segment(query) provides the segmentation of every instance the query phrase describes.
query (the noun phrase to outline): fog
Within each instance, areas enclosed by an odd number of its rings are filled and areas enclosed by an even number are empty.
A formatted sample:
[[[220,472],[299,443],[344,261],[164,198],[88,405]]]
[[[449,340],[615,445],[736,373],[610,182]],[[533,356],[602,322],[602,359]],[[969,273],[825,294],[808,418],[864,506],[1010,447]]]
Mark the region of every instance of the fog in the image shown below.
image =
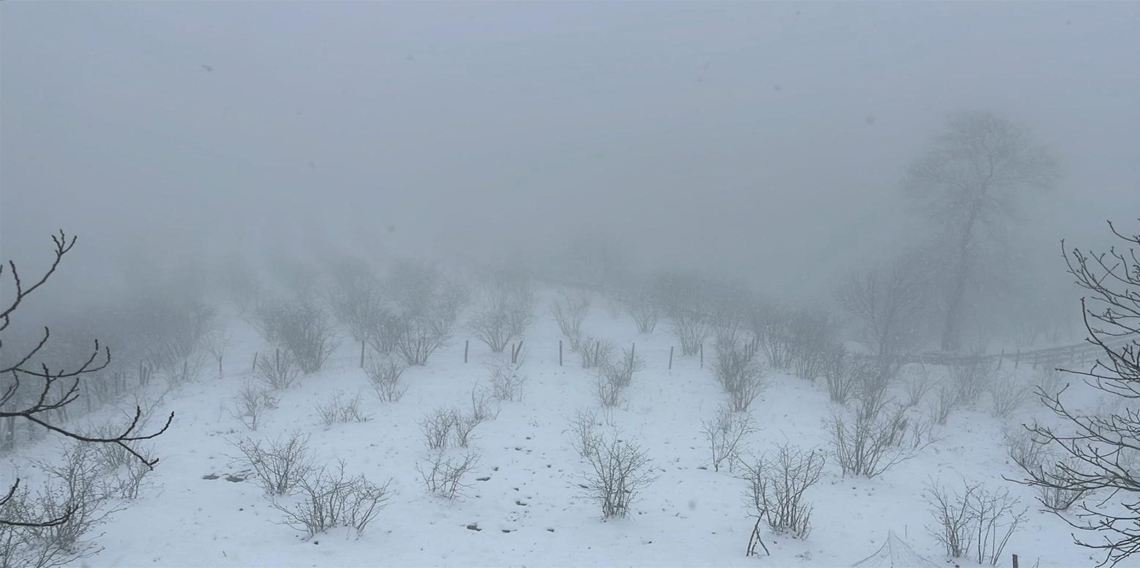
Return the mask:
[[[34,266],[46,261],[47,236],[60,227],[79,236],[86,279],[119,263],[263,254],[272,250],[308,255],[336,249],[366,256],[405,255],[445,259],[542,258],[581,238],[609,243],[638,269],[689,268],[742,278],[781,298],[829,295],[837,274],[923,239],[927,221],[909,208],[899,189],[905,167],[942,128],[948,112],[990,110],[1024,126],[1057,156],[1063,174],[1054,190],[1027,198],[1016,227],[1017,255],[1062,281],[1058,241],[1103,241],[1105,219],[1131,220],[1140,209],[1139,11],[1134,3],[1110,3],[608,4],[186,3],[18,4],[3,7],[2,50],[2,228],[3,256]]]

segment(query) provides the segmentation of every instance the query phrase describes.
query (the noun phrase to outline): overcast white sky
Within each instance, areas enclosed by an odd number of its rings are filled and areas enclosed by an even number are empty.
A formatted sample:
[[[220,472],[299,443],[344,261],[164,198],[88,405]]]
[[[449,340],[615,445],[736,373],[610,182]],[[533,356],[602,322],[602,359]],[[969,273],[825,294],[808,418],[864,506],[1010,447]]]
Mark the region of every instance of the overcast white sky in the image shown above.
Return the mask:
[[[1025,225],[1052,255],[1059,238],[1101,234],[1104,220],[1140,217],[1140,3],[556,3],[3,3],[0,7],[0,236],[5,258],[42,257],[48,232],[61,227],[82,235],[89,258],[105,258],[139,244],[178,254],[278,244],[301,247],[330,242],[354,248],[425,253],[553,247],[578,234],[616,238],[644,262],[718,268],[763,279],[771,290],[791,290],[822,281],[837,267],[899,245],[916,223],[898,200],[903,169],[954,110],[987,108],[1024,123],[1059,156],[1065,176],[1058,189],[1025,213]]]

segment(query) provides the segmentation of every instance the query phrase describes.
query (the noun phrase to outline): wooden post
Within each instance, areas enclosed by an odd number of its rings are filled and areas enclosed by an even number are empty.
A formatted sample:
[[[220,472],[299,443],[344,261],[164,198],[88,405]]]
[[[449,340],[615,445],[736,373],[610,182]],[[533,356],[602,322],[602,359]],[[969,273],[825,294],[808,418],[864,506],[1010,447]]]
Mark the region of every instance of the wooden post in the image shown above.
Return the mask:
[[[255,353],[253,359],[253,366],[252,368],[253,372],[256,372],[257,362],[258,356],[258,352],[255,351]]]
[[[1016,370],[1019,366],[1020,356],[1020,348],[1018,348],[1015,355],[1015,368]]]
[[[559,343],[559,366],[561,367],[563,364],[563,342],[560,338]]]
[[[1019,568],[1019,560],[1018,556],[1016,553],[1012,554],[1012,568]]]
[[[465,340],[464,359],[464,361],[465,365],[468,361],[469,347],[469,340]]]
[[[629,368],[632,369],[634,368],[635,354],[636,344],[634,343],[632,344],[631,345],[631,350],[630,357]]]
[[[701,343],[699,348],[700,356],[700,368],[704,369],[703,368],[703,343]]]
[[[365,341],[361,341],[360,364],[360,368],[364,368],[365,356]]]
[[[674,350],[674,346],[670,346],[670,350],[669,359],[668,369],[671,370],[672,366]]]
[[[1000,354],[998,360],[997,369],[1001,370],[1000,369],[1004,360],[1004,349],[1003,349]]]

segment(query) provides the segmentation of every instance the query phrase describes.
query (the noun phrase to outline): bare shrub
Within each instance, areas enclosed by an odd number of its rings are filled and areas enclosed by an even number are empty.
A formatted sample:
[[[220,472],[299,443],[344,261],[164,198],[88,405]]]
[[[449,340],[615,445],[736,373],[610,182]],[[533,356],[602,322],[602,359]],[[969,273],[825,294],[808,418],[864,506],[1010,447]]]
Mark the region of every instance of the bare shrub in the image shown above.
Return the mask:
[[[334,317],[349,333],[353,340],[359,343],[367,340],[371,322],[376,313],[381,310],[383,301],[381,287],[371,269],[363,263],[346,259],[334,267],[331,282],[332,286],[328,294],[328,304]]]
[[[203,339],[203,345],[206,351],[211,357],[217,365],[219,378],[223,375],[223,361],[229,346],[230,341],[230,337],[229,333],[222,329],[215,329],[206,334]]]
[[[277,348],[272,357],[266,356],[257,359],[255,376],[271,389],[276,390],[285,390],[295,384],[300,375],[300,369],[295,363],[294,355],[287,351],[283,352]]]
[[[975,403],[983,392],[989,388],[993,381],[996,371],[996,366],[978,354],[960,359],[956,364],[951,366],[951,375],[958,394],[958,404],[971,405]]]
[[[915,407],[919,405],[926,396],[935,386],[935,382],[930,379],[929,373],[924,370],[912,374],[904,383],[906,398],[904,403],[906,407]]]
[[[789,320],[787,330],[792,370],[796,376],[808,380],[813,380],[822,374],[827,362],[827,355],[832,352],[836,344],[834,336],[836,327],[831,318],[827,313],[810,309],[801,309],[794,312]]]
[[[587,452],[585,458],[590,468],[584,476],[586,492],[601,505],[603,518],[624,517],[628,514],[630,505],[636,498],[640,490],[652,483],[655,479],[650,470],[650,460],[642,448],[633,441],[621,439],[617,433],[607,436],[599,436],[593,446]]]
[[[588,293],[580,292],[575,294],[564,293],[557,299],[552,302],[550,309],[556,320],[562,333],[568,340],[572,350],[578,350],[581,337],[581,327],[582,323],[589,312],[591,302]]]
[[[426,313],[413,315],[405,315],[397,319],[393,339],[392,337],[394,351],[401,356],[408,366],[423,366],[434,352],[445,345],[451,334],[453,320],[443,308],[435,307]]]
[[[626,306],[638,329],[638,333],[645,334],[652,333],[655,329],[661,314],[661,308],[655,299],[650,294],[643,292],[631,294],[626,300]]]
[[[278,438],[263,447],[262,442],[246,438],[233,443],[243,455],[246,463],[250,466],[265,492],[270,495],[288,495],[315,469],[308,451],[308,437],[295,432],[284,438]]]
[[[810,520],[812,509],[804,499],[805,491],[819,481],[825,461],[824,453],[814,449],[806,452],[793,445],[783,445],[778,447],[774,455],[766,455],[750,464],[743,464],[746,470],[744,477],[748,484],[745,495],[748,505],[753,509],[758,520],[763,519],[773,532],[800,539],[806,538],[811,529]]]
[[[441,449],[415,465],[429,492],[434,495],[450,499],[456,498],[466,486],[463,482],[463,478],[479,463],[479,454],[472,452],[468,452],[459,457],[446,457]]]
[[[493,394],[480,387],[476,386],[472,388],[470,397],[471,401],[471,411],[470,415],[471,419],[481,422],[497,419],[500,409],[492,403]]]
[[[165,374],[166,380],[170,388],[174,389],[178,389],[197,380],[200,376],[206,362],[205,358],[201,354],[195,353],[178,363],[172,364]]]
[[[176,372],[183,362],[197,355],[206,336],[212,328],[216,314],[213,308],[199,302],[190,301],[182,302],[152,301],[148,306],[143,321],[138,323],[145,329],[150,345],[147,351],[147,358],[154,367],[162,371]]]
[[[716,379],[723,389],[729,396],[731,409],[735,412],[746,412],[751,404],[763,389],[763,371],[752,350],[733,341],[732,343],[718,343],[713,368]]]
[[[398,402],[406,392],[408,387],[401,382],[401,377],[405,367],[391,356],[370,357],[365,366],[365,372],[373,389],[382,402]]]
[[[927,485],[927,502],[935,521],[927,529],[945,548],[947,555],[956,558],[970,556],[979,564],[986,563],[996,566],[1009,539],[1024,519],[1027,509],[1019,507],[1019,500],[1010,496],[1005,489],[991,491],[983,484],[970,484],[963,480],[963,492],[952,494],[934,481]]]
[[[10,562],[9,566],[51,567],[68,565],[101,552],[91,533],[121,508],[111,505],[112,490],[108,483],[107,474],[98,462],[98,458],[90,444],[77,443],[66,446],[60,463],[32,462],[46,477],[43,487],[34,494],[26,489],[14,486],[8,496],[0,500],[0,509],[8,529],[0,531],[0,560]],[[13,527],[6,523],[27,523]]]
[[[634,349],[623,349],[619,357],[609,360],[599,367],[598,373],[619,388],[627,388],[632,382],[632,378],[634,373],[644,368],[644,360],[635,354]]]
[[[278,343],[291,354],[303,373],[311,374],[320,370],[337,346],[336,332],[330,317],[323,309],[313,302],[304,302],[296,304],[278,304],[269,306],[265,324],[267,329],[271,329],[269,339]]]
[[[583,369],[591,369],[600,367],[608,363],[616,349],[616,345],[610,341],[586,336],[580,340],[578,351],[581,358],[581,365]]]
[[[589,455],[597,451],[602,436],[596,431],[599,424],[596,412],[578,409],[572,419],[569,430],[572,446],[582,459],[587,459]]]
[[[712,420],[706,421],[702,420],[703,432],[710,446],[712,462],[715,471],[719,472],[720,465],[727,461],[730,472],[739,455],[739,447],[744,438],[756,430],[750,415],[733,411],[731,407],[721,406]]]
[[[1060,371],[1053,369],[1045,369],[1038,378],[1037,383],[1037,388],[1044,394],[1050,397],[1054,397],[1059,394],[1067,385]]]
[[[468,329],[495,353],[501,353],[510,342],[520,340],[533,319],[536,302],[536,295],[533,287],[526,280],[510,279],[500,276],[486,286],[484,292],[486,307],[473,315],[468,324]]]
[[[595,394],[598,401],[602,406],[608,408],[616,406],[621,403],[624,388],[620,383],[616,382],[609,376],[602,374],[598,374],[595,379]]]
[[[134,460],[124,465],[112,475],[110,488],[113,495],[125,500],[136,500],[141,494],[143,489],[147,486],[145,482],[152,468],[136,460]]]
[[[424,435],[429,449],[443,449],[447,447],[451,438],[451,434],[459,419],[458,413],[453,409],[437,408],[422,419],[419,423],[420,428]]]
[[[1032,432],[1023,427],[1015,427],[1004,433],[1004,440],[1008,456],[1018,465],[1026,469],[1037,470],[1041,467],[1048,455],[1046,443],[1034,436]]]
[[[453,427],[456,443],[459,447],[466,448],[469,446],[470,438],[471,434],[476,427],[484,421],[484,417],[474,413],[470,414],[461,414],[456,411],[455,414],[456,418]]]
[[[1080,467],[1080,462],[1070,457],[1059,461],[1054,458],[1038,467],[1035,477],[1043,482],[1036,485],[1038,501],[1048,510],[1056,512],[1068,510],[1089,492],[1078,482],[1081,478]]]
[[[277,397],[273,395],[271,391],[252,382],[243,382],[233,403],[233,416],[237,418],[251,431],[257,431],[262,416],[266,410],[276,408],[278,403]]]
[[[271,500],[271,506],[285,515],[284,524],[307,534],[308,538],[333,529],[343,527],[353,529],[359,537],[368,525],[384,507],[390,496],[389,481],[377,486],[362,475],[346,478],[345,463],[340,460],[335,471],[331,471],[325,466],[300,480],[299,487],[302,498],[301,502],[289,507],[275,500]]]
[[[711,326],[705,315],[694,310],[676,311],[671,317],[671,331],[677,338],[680,344],[680,348],[682,356],[692,356],[698,354],[702,345],[707,339],[711,331]]]
[[[364,340],[375,353],[384,356],[390,355],[395,352],[397,339],[403,331],[402,318],[382,306],[378,306],[372,311],[364,325]]]
[[[858,382],[857,363],[850,361],[843,348],[837,348],[828,353],[822,372],[828,392],[830,401],[839,404],[846,404],[855,392]]]
[[[915,437],[922,435],[923,430],[908,429],[908,419],[902,406],[889,410],[884,408],[875,414],[856,413],[853,421],[849,423],[838,413],[834,414],[829,425],[834,456],[844,475],[862,476],[870,478],[876,477],[895,465],[912,457],[930,442]]]
[[[490,374],[489,379],[493,398],[500,401],[521,401],[523,393],[523,389],[527,381],[526,376],[521,373],[520,364],[512,364],[505,360],[490,361],[486,366]]]
[[[372,418],[363,413],[360,408],[361,398],[359,393],[350,397],[343,397],[342,393],[337,392],[322,403],[317,403],[314,407],[322,424],[327,427],[337,423],[366,422]]]
[[[935,397],[929,405],[929,410],[932,420],[937,424],[944,425],[952,411],[958,406],[960,399],[959,391],[955,386],[947,385],[943,385],[935,389]]]
[[[1028,401],[1030,391],[1010,374],[997,373],[989,386],[992,404],[992,414],[1000,418],[1007,418]]]

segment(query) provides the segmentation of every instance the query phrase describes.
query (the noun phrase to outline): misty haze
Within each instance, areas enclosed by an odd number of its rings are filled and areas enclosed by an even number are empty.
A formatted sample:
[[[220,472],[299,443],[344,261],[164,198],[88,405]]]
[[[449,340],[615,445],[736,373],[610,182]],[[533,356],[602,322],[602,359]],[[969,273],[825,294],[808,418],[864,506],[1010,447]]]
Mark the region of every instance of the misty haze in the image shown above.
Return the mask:
[[[342,3],[288,2],[8,2],[0,10],[0,568],[75,566],[600,566],[1023,567],[1140,566],[1140,2],[820,2]]]

